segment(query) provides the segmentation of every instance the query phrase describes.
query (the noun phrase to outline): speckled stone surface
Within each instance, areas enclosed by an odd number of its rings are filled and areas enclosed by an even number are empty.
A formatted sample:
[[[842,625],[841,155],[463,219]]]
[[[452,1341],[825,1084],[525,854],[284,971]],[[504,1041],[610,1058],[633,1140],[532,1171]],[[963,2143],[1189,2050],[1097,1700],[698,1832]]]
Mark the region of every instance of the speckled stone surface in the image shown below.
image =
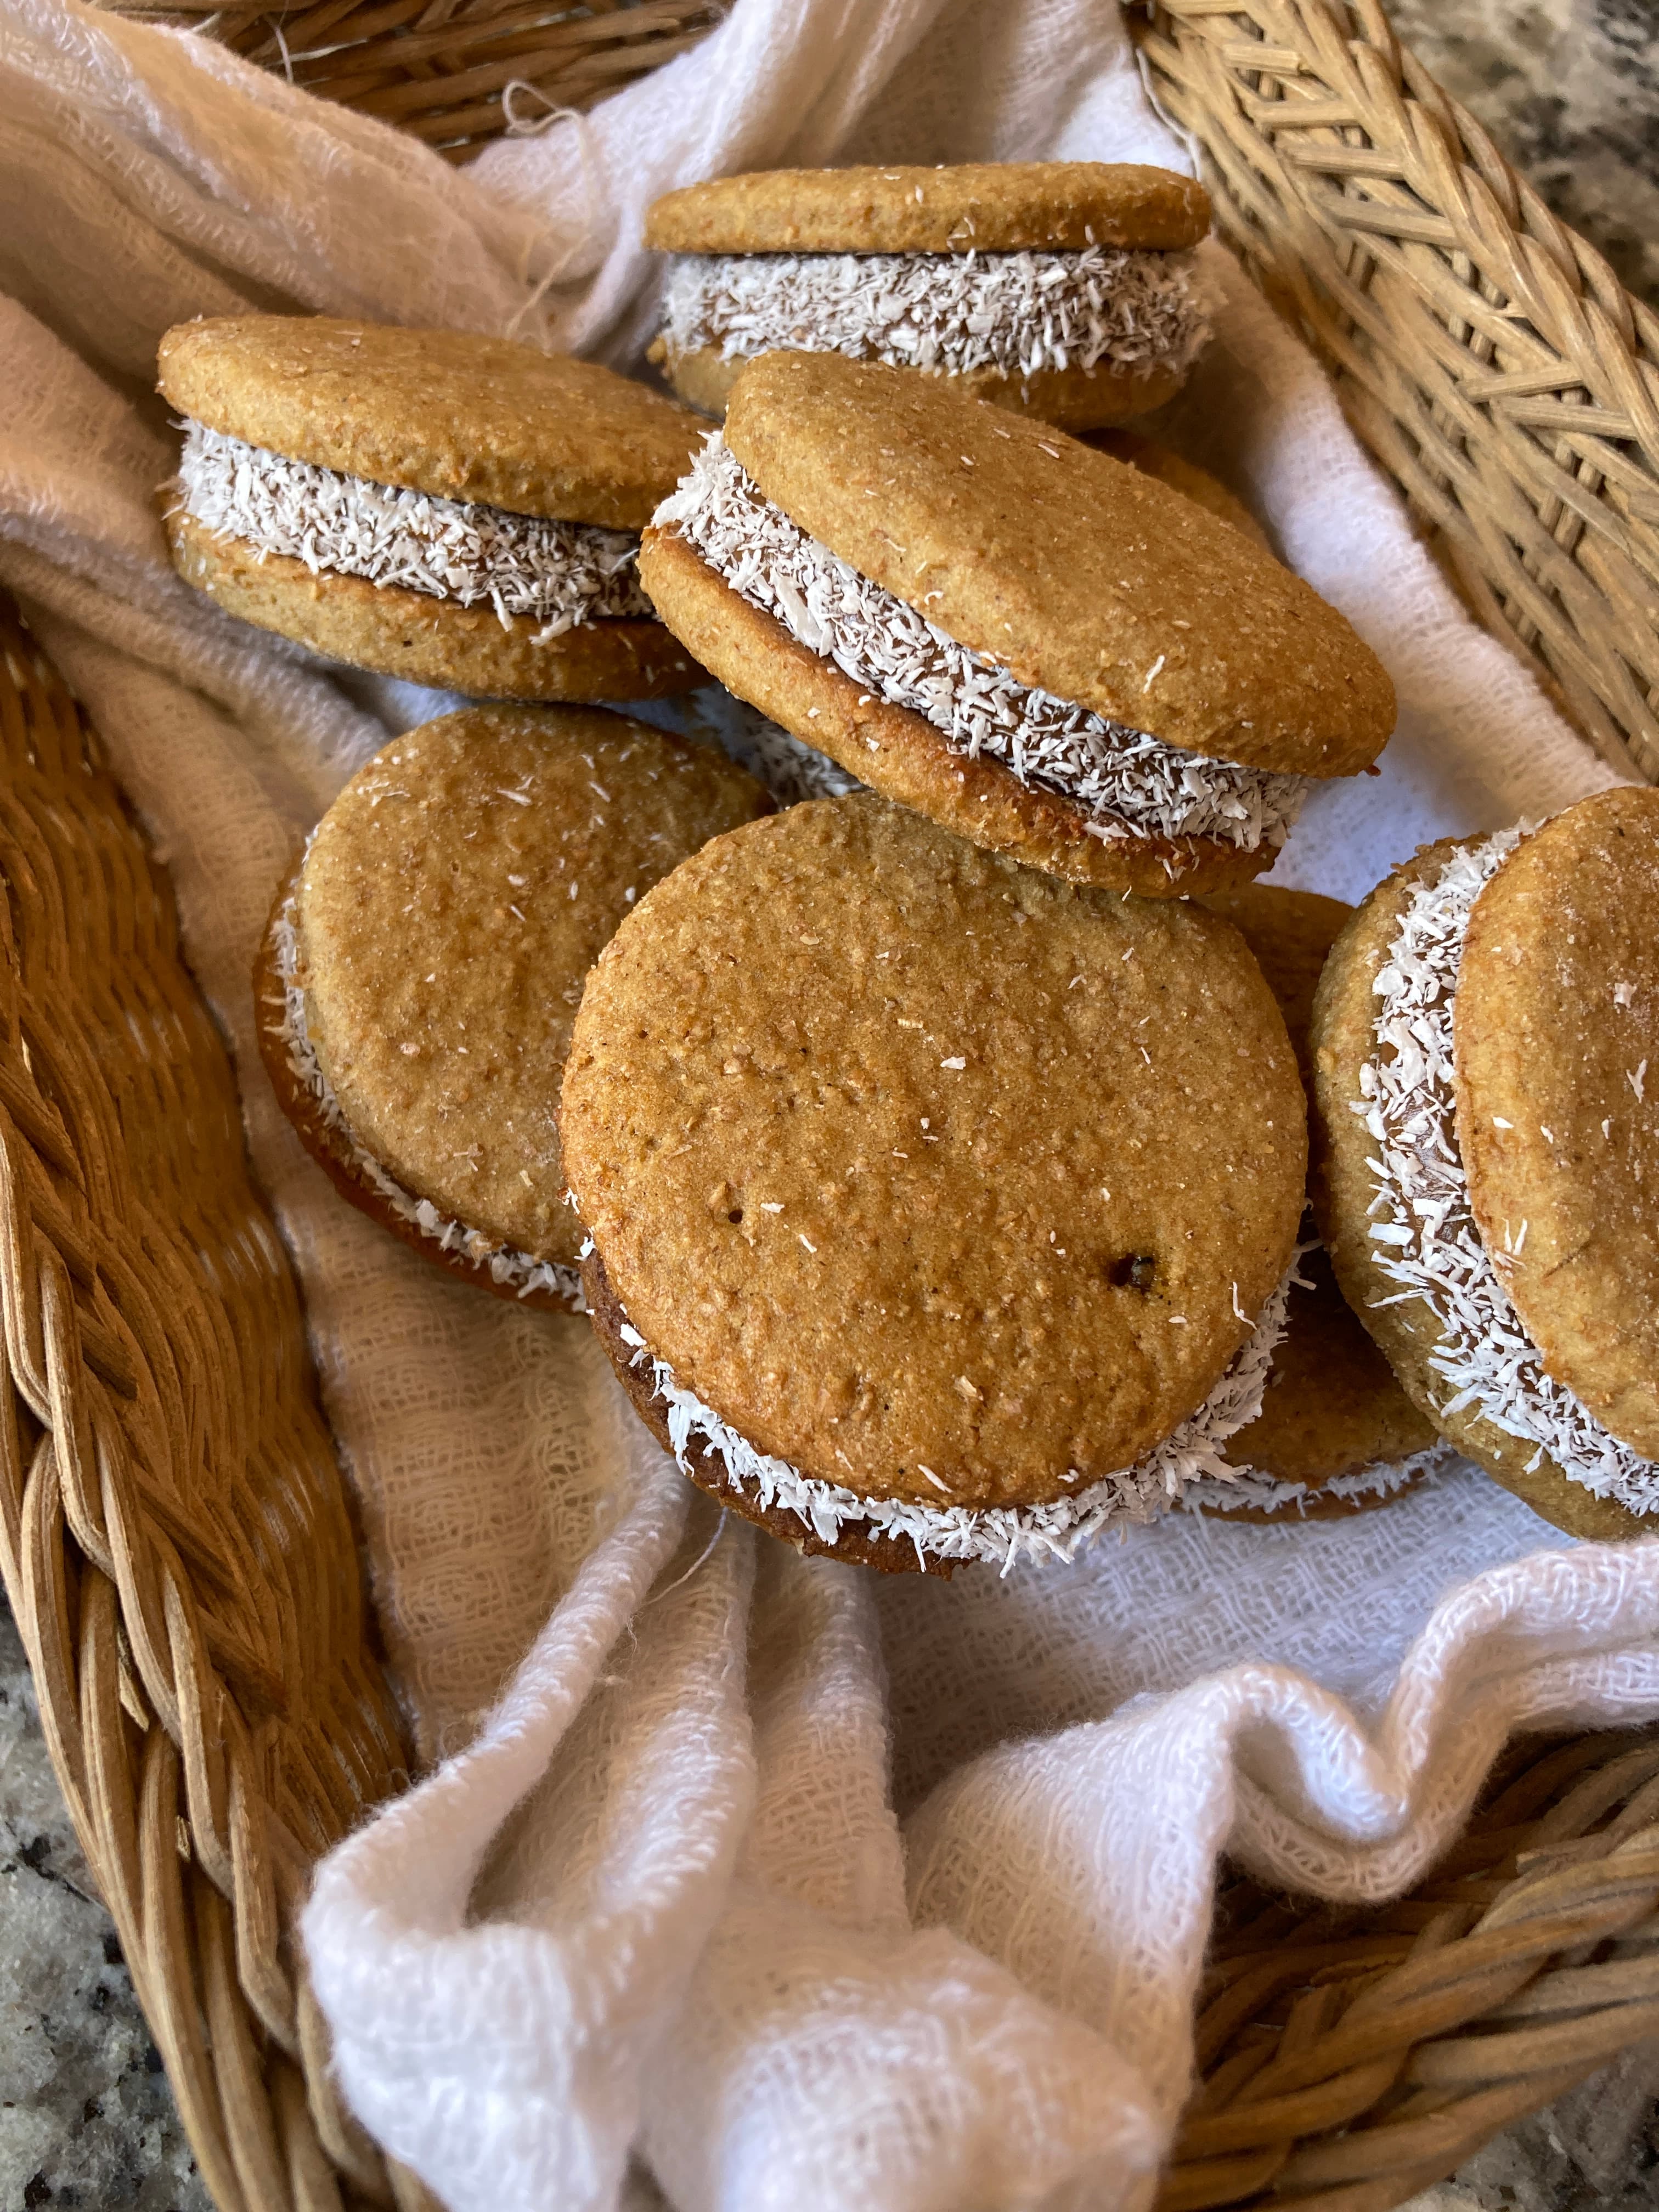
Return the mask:
[[[1395,28],[1447,92],[1474,115],[1553,211],[1601,251],[1631,293],[1659,307],[1659,0],[1385,0]]]
[[[0,1601],[0,2212],[31,2212],[41,2206],[89,2208],[89,2212],[209,2212],[210,2203],[173,2105],[159,2056],[141,2014],[114,1933],[75,1838],[48,1759],[21,1642],[9,1613]]]
[[[209,2200],[193,2165],[106,1916],[97,1904],[47,1764],[15,1632],[0,1605],[0,2212],[31,2212],[44,2205],[163,2212],[208,2212]],[[1389,0],[1395,27],[1439,82],[1479,118],[1557,212],[1599,246],[1631,290],[1659,307],[1659,0]],[[1417,2199],[1413,2212],[1626,2212],[1659,2204],[1659,2043],[1638,2050],[1558,2106],[1497,2139],[1449,2182]]]

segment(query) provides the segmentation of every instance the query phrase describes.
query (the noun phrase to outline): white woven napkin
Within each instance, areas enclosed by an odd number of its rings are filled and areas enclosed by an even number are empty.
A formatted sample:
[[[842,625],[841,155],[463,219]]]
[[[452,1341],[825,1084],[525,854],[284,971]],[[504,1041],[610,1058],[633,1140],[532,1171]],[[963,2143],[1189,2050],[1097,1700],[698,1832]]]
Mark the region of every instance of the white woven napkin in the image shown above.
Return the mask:
[[[276,1113],[252,1050],[247,974],[267,901],[294,846],[355,763],[432,696],[338,677],[225,618],[172,577],[150,501],[173,448],[151,383],[155,340],[173,320],[252,303],[501,330],[633,363],[651,326],[653,268],[636,244],[641,208],[662,189],[714,171],[793,161],[1094,155],[1182,159],[1146,106],[1120,22],[1104,0],[744,0],[704,46],[592,114],[492,149],[461,173],[386,130],[309,101],[213,47],[56,0],[0,0],[1,571],[90,709],[176,883],[191,959],[238,1051],[252,1155],[301,1267],[329,1410],[363,1506],[378,1604],[431,1778],[339,1849],[319,1873],[305,1933],[345,2094],[373,2131],[459,2212],[599,2208],[663,2194],[683,2212],[988,2212],[1140,2204],[1189,2077],[1191,2006],[1219,1850],[1324,1896],[1378,1897],[1411,1881],[1450,1835],[1506,1731],[1659,1713],[1659,1547],[1575,1547],[1470,1469],[1374,1518],[1270,1531],[1179,1522],[1104,1543],[1076,1568],[963,1573],[948,1586],[803,1562],[696,1498],[625,1408],[584,1322],[512,1310],[428,1269],[337,1201]],[[1294,564],[1347,613],[1391,667],[1403,714],[1382,775],[1322,794],[1276,872],[1355,896],[1423,838],[1546,811],[1607,780],[1504,650],[1471,628],[1342,423],[1323,377],[1236,277],[1213,349],[1176,412],[1181,441],[1248,495]]]

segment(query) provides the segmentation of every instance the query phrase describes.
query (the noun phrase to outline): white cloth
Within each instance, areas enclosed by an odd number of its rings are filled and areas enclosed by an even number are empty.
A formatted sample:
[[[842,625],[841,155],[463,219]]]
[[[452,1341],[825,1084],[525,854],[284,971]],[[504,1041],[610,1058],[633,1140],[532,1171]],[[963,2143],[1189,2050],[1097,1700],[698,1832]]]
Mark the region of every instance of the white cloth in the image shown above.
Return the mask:
[[[1103,1544],[1077,1568],[964,1574],[947,1586],[803,1562],[695,1498],[623,1406],[585,1323],[514,1310],[440,1277],[339,1203],[292,1139],[258,1068],[246,978],[268,900],[294,846],[356,761],[432,697],[339,676],[226,619],[172,576],[150,501],[173,447],[150,386],[155,340],[173,320],[250,304],[501,329],[631,363],[651,325],[653,270],[637,245],[641,210],[662,188],[721,169],[794,161],[1064,155],[1181,158],[1146,105],[1121,24],[1104,0],[743,0],[704,46],[585,118],[494,147],[459,173],[406,139],[298,95],[212,46],[57,0],[0,0],[1,570],[90,711],[174,878],[191,957],[238,1054],[252,1156],[301,1267],[328,1408],[363,1508],[378,1606],[430,1778],[340,1847],[319,1874],[304,1931],[345,2095],[374,2133],[459,2212],[670,2201],[683,2212],[957,2212],[1142,2204],[1189,2077],[1191,2008],[1219,1850],[1319,1895],[1376,1897],[1410,1881],[1451,1835],[1506,1730],[1659,1713],[1659,1546],[1575,1547],[1470,1469],[1374,1518],[1271,1530],[1176,1522]],[[1178,437],[1249,497],[1293,563],[1353,618],[1395,675],[1403,716],[1382,775],[1322,793],[1277,873],[1353,896],[1425,837],[1546,811],[1607,781],[1507,652],[1472,629],[1344,425],[1323,376],[1235,276],[1213,349],[1173,415]]]

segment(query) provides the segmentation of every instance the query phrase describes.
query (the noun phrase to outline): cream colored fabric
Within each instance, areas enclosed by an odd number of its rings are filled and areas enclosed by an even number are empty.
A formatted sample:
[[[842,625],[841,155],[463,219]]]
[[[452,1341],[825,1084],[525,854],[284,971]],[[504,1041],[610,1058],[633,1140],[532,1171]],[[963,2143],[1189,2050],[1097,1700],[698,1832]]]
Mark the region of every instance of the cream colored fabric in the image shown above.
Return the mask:
[[[336,1200],[277,1115],[253,1054],[247,975],[269,897],[296,842],[366,750],[437,702],[328,671],[225,619],[172,577],[151,506],[173,442],[149,385],[155,339],[171,321],[248,303],[497,329],[633,363],[652,325],[653,265],[636,246],[641,210],[661,189],[715,170],[784,161],[1065,155],[1181,159],[1146,105],[1121,24],[1104,0],[742,0],[704,46],[592,113],[493,149],[465,171],[241,66],[213,47],[53,0],[0,0],[0,572],[87,702],[176,883],[191,957],[238,1052],[252,1156],[301,1267],[329,1413],[361,1498],[387,1644],[433,1774],[321,1869],[304,1930],[345,2094],[369,2126],[458,2212],[670,2203],[687,2212],[988,2212],[1143,2204],[1190,2069],[1189,2014],[1219,1849],[1321,1895],[1375,1897],[1412,1880],[1452,1832],[1509,1729],[1659,1712],[1659,1549],[1574,1547],[1471,1470],[1355,1523],[1261,1530],[1182,1521],[1103,1544],[1075,1569],[887,1583],[793,1557],[694,1496],[627,1412],[583,1323],[511,1310],[423,1267]],[[1405,711],[1382,775],[1321,793],[1280,864],[1283,877],[1354,896],[1425,837],[1549,810],[1607,780],[1504,652],[1470,628],[1349,434],[1313,364],[1226,269],[1219,339],[1176,415],[1188,447],[1248,494],[1296,565],[1352,617],[1395,672]]]

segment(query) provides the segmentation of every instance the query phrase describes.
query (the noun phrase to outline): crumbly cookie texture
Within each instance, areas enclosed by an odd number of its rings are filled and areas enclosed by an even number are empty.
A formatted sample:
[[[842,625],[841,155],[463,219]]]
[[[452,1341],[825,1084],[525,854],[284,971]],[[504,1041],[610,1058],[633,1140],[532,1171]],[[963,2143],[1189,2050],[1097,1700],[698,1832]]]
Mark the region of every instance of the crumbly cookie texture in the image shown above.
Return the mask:
[[[1041,249],[1079,251],[1095,246],[1170,251],[1194,246],[1209,228],[1210,204],[1201,185],[1176,173],[1148,165],[1057,162],[872,167],[752,173],[683,187],[658,199],[647,214],[645,244],[676,253],[957,253]]]
[[[1343,618],[1293,574],[1169,486],[1054,430],[963,394],[950,383],[826,354],[773,353],[748,364],[738,379],[726,416],[725,441],[767,499],[853,568],[906,603],[960,644],[1007,667],[1018,682],[1194,753],[1274,772],[1329,776],[1356,772],[1376,758],[1394,725],[1395,694],[1384,671]]]
[[[954,753],[997,761],[1020,782],[1054,791],[1079,807],[1088,832],[1107,843],[1137,838],[1212,840],[1250,852],[1281,843],[1305,794],[1306,781],[1202,758],[1018,683],[1003,665],[963,647],[915,609],[829,552],[760,492],[719,433],[712,433],[684,484],[653,517],[653,528],[672,527],[733,590],[777,619],[801,645],[834,661],[854,683],[932,722]]]
[[[556,1116],[559,1082],[585,973],[615,927],[656,881],[708,838],[760,812],[767,803],[757,784],[725,756],[602,711],[474,708],[441,718],[395,739],[350,781],[316,830],[301,875],[294,919],[306,1041],[353,1137],[396,1184],[495,1245],[570,1267],[580,1236],[567,1203]]]
[[[1150,835],[1109,842],[1091,834],[1087,817],[1075,801],[1036,784],[1023,784],[997,759],[957,751],[927,718],[861,685],[826,657],[799,642],[777,618],[737,593],[675,530],[647,529],[641,545],[641,576],[663,620],[700,664],[738,698],[821,750],[861,782],[989,851],[1005,853],[1073,882],[1166,899],[1241,881],[1271,864],[1275,848],[1264,840],[1253,850],[1213,840],[1176,840]]]
[[[1123,428],[1104,428],[1086,432],[1082,441],[1114,459],[1164,483],[1238,530],[1264,552],[1273,551],[1265,530],[1248,507],[1216,477],[1167,447],[1133,430]]]
[[[509,616],[506,624],[488,602],[467,606],[403,586],[334,572],[317,574],[301,559],[270,552],[198,521],[175,502],[163,518],[173,563],[180,576],[234,616],[331,659],[424,685],[484,698],[587,702],[653,698],[684,692],[708,680],[680,641],[658,620],[590,619],[550,636],[533,615]]]
[[[684,407],[600,366],[476,332],[413,330],[329,318],[247,315],[182,323],[163,336],[158,362],[161,392],[183,415],[250,445],[383,485],[539,516],[638,531],[685,467],[701,426]]]
[[[1070,1563],[1110,1522],[1148,1522],[1182,1501],[1189,1486],[1220,1480],[1226,1441],[1259,1407],[1284,1321],[1288,1279],[1273,1291],[1227,1369],[1198,1409],[1138,1462],[1043,1504],[974,1509],[909,1498],[874,1498],[804,1475],[796,1468],[755,1449],[708,1406],[680,1385],[602,1286],[602,1271],[585,1261],[585,1279],[596,1285],[592,1309],[602,1340],[621,1372],[643,1370],[651,1403],[660,1407],[668,1445],[684,1471],[740,1513],[794,1540],[801,1550],[843,1557],[850,1537],[861,1563],[927,1571],[932,1562],[995,1564],[1005,1575],[1023,1559]]]
[[[1549,1520],[1580,1536],[1612,1539],[1641,1532],[1644,1509],[1659,1501],[1659,1471],[1617,1441],[1542,1366],[1507,1297],[1474,1221],[1456,1136],[1452,1022],[1464,930],[1476,898],[1518,842],[1518,831],[1469,845],[1449,842],[1427,848],[1372,892],[1335,945],[1316,995],[1313,1029],[1322,1159],[1315,1191],[1320,1223],[1340,1285],[1413,1400],[1445,1436]]]
[[[1649,1461],[1659,1460],[1659,791],[1629,787],[1607,791],[1565,811],[1522,842],[1491,878],[1474,904],[1464,939],[1455,1009],[1458,1143],[1474,1215],[1509,1298],[1547,1369],[1622,1442]]]
[[[728,359],[745,359],[777,348],[824,351],[957,377],[985,370],[1014,382],[1043,371],[1169,368],[1183,376],[1211,334],[1206,301],[1193,257],[1092,247],[1068,253],[684,255],[671,264],[663,295],[663,332],[670,356],[714,349]]]
[[[193,422],[188,424],[177,483],[185,512],[204,527],[304,563],[313,574],[345,574],[468,606],[487,603],[508,632],[514,615],[535,618],[539,642],[550,641],[580,623],[603,618],[650,619],[653,611],[637,581],[637,536],[584,524],[512,515],[501,509],[388,488],[271,453]]]
[[[855,1495],[978,1509],[1050,1503],[1134,1463],[1203,1403],[1280,1279],[1294,1245],[1305,1161],[1304,1106],[1282,1021],[1240,939],[1200,910],[1088,893],[977,850],[905,811],[859,794],[801,805],[712,843],[642,901],[588,978],[567,1066],[561,1120],[570,1186],[625,1313],[678,1381],[757,1450]]]

